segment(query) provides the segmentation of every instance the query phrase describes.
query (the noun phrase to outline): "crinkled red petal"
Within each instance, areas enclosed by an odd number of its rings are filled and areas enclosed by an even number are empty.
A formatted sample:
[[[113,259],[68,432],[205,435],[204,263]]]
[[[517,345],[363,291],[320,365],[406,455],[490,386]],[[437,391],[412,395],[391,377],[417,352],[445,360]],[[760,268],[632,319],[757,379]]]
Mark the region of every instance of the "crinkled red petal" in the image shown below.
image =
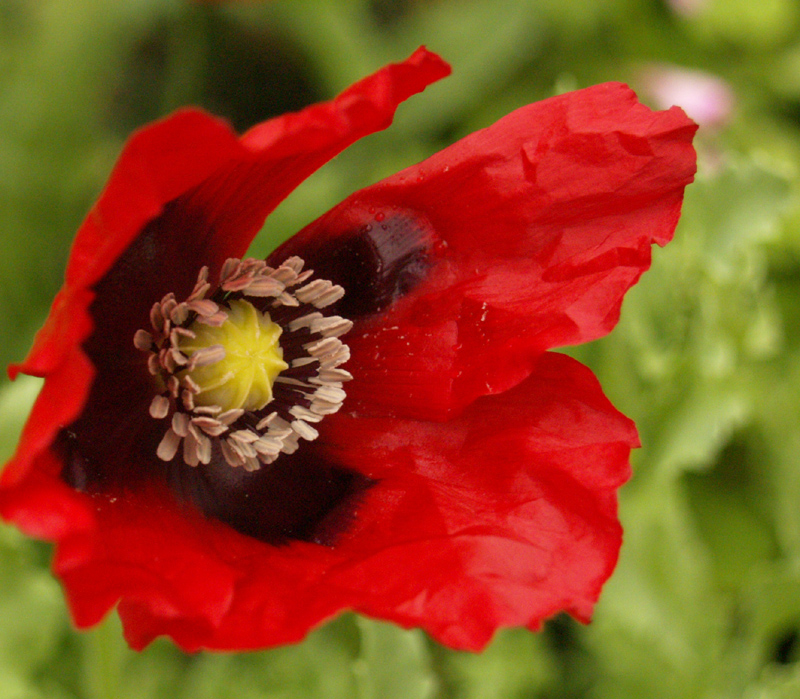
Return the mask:
[[[528,379],[505,393],[476,400],[455,420],[442,424],[335,417],[325,446],[342,462],[362,469],[379,483],[369,505],[378,508],[375,516],[362,511],[352,541],[362,551],[374,546],[368,558],[334,573],[331,584],[347,585],[350,574],[371,584],[355,608],[367,614],[391,619],[405,626],[421,626],[449,647],[480,650],[499,627],[515,626],[538,628],[544,619],[563,610],[587,622],[602,587],[616,565],[622,534],[617,517],[617,489],[630,477],[629,451],[640,444],[633,423],[612,407],[590,370],[564,355],[546,353],[538,358]],[[387,615],[386,606],[394,600],[393,611]]]
[[[359,374],[349,388],[348,407],[363,414],[443,418],[462,409],[477,396],[503,391],[526,377],[536,356],[546,349],[597,339],[616,324],[623,296],[650,264],[652,243],[664,244],[671,238],[679,216],[685,186],[694,178],[696,156],[691,143],[696,127],[679,108],[657,113],[638,103],[631,89],[613,82],[556,97],[517,110],[487,129],[474,133],[418,165],[356,193],[282,246],[271,259],[297,253],[322,275],[349,287],[350,278],[369,273],[359,261],[344,266],[330,255],[314,253],[338,246],[383,249],[396,256],[398,221],[418,249],[411,257],[415,289],[386,309],[359,306],[354,310],[382,313],[363,319],[348,339]],[[400,271],[386,278],[379,263],[371,270],[376,283],[357,282],[356,296],[376,297],[373,288],[388,284],[393,293]]]
[[[629,476],[629,452],[638,443],[634,425],[611,406],[590,371],[566,356],[548,353],[539,358],[530,377],[510,391],[478,400],[458,418],[448,423],[356,418],[339,414],[322,423],[327,457],[378,479],[363,499],[352,527],[330,549],[299,541],[276,548],[233,533],[223,525],[165,507],[159,517],[148,517],[139,494],[101,515],[105,532],[104,555],[128,562],[121,550],[134,531],[143,554],[136,557],[137,594],[127,595],[120,609],[130,643],[138,649],[165,632],[186,648],[242,649],[263,647],[299,640],[315,625],[346,608],[411,627],[421,627],[450,647],[475,650],[484,646],[500,626],[538,627],[544,619],[563,609],[586,621],[603,585],[615,566],[621,541],[615,491]],[[108,566],[96,555],[76,577],[99,585]],[[214,601],[214,614],[202,615],[202,600]],[[66,577],[73,605],[80,586]],[[148,547],[171,554],[171,560],[146,554]],[[195,573],[196,560],[200,560],[203,574]]]
[[[129,467],[127,455],[107,428],[114,420],[123,425],[133,410],[126,398],[129,380],[138,396],[141,382],[131,379],[131,362],[142,363],[132,344],[133,331],[147,325],[150,305],[168,291],[187,293],[201,265],[219,266],[229,256],[241,256],[269,212],[302,180],[356,139],[388,126],[399,103],[450,72],[446,62],[421,48],[403,63],[390,65],[349,88],[336,99],[256,126],[239,140],[225,123],[195,110],[185,110],[139,131],[128,141],[104,191],[77,234],[68,263],[65,282],[26,361],[9,369],[12,377],[21,371],[47,379],[14,455],[0,478],[0,514],[34,535],[59,542],[58,558],[67,557],[73,567],[78,550],[89,559],[105,548],[107,533],[97,528],[99,502],[65,486],[60,479],[60,454],[53,445],[57,435],[67,426],[78,423],[89,431],[75,438],[98,445],[95,455],[107,456],[106,470]],[[130,587],[111,590],[91,613],[74,603],[76,619],[90,623]],[[96,583],[70,574],[68,586],[72,600],[89,598],[80,586]],[[145,518],[152,515],[146,502],[140,502]],[[124,432],[136,436],[136,425]],[[96,428],[88,416],[98,417]],[[114,293],[96,294],[99,289]]]

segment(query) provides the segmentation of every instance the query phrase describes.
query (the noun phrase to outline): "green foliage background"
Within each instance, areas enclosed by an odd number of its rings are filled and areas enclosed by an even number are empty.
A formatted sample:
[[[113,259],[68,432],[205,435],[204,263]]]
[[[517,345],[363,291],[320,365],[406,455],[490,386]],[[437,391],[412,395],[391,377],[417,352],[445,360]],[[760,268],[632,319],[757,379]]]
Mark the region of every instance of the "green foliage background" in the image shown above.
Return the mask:
[[[309,180],[272,216],[252,251],[259,256],[352,191],[427,155],[523,104],[563,91],[607,80],[625,80],[647,97],[646,67],[651,61],[707,71],[726,80],[737,97],[732,117],[725,126],[700,130],[700,174],[687,193],[683,219],[673,244],[655,252],[653,268],[626,299],[620,324],[610,337],[573,352],[596,371],[613,402],[639,424],[644,447],[634,457],[635,475],[621,493],[621,516],[627,533],[620,563],[588,627],[557,617],[539,634],[506,630],[480,655],[451,652],[421,634],[346,614],[293,647],[243,655],[184,654],[163,640],[137,655],[125,647],[115,617],[88,634],[72,630],[58,585],[48,571],[49,547],[0,527],[0,699],[251,698],[469,699],[562,698],[788,698],[800,696],[800,260],[800,35],[800,8],[794,0],[695,0],[693,14],[682,14],[664,0],[308,0],[203,4],[183,0],[0,0],[0,364],[23,357],[59,286],[71,238],[102,185],[127,134],[184,103],[202,104],[243,129],[256,121],[330,96],[384,63],[401,59],[423,42],[452,62],[455,75],[403,106],[393,128],[357,144]],[[39,383],[25,378],[0,383],[0,458],[9,456]]]

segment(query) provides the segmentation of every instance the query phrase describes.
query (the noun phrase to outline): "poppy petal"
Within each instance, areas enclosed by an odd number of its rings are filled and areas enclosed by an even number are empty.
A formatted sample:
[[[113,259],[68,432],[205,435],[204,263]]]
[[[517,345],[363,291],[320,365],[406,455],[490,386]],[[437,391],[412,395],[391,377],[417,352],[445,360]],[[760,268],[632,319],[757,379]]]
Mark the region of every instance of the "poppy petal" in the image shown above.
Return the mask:
[[[361,596],[357,610],[386,619],[388,600],[397,606],[387,616],[403,626],[422,626],[447,646],[476,650],[484,646],[499,626],[539,627],[543,619],[563,609],[586,622],[603,584],[615,567],[622,534],[617,518],[616,489],[630,477],[629,454],[639,443],[634,424],[611,406],[590,370],[565,355],[546,353],[536,360],[531,376],[510,391],[476,400],[457,418],[445,424],[336,416],[325,438],[328,452],[343,464],[360,470],[378,483],[366,496],[349,544],[371,555],[339,570],[328,578],[329,585],[347,585],[351,575],[373,593]]]
[[[656,113],[640,104],[627,86],[611,83],[563,95],[521,108],[488,128],[473,134],[419,164],[353,195],[282,246],[272,258],[296,254],[309,259],[319,274],[345,286],[356,275],[356,312],[384,313],[361,322],[349,341],[359,373],[349,389],[349,406],[364,414],[418,416],[441,420],[460,410],[477,396],[504,391],[527,376],[535,356],[549,348],[595,340],[616,325],[623,295],[649,266],[651,243],[664,244],[671,238],[680,212],[684,188],[693,178],[696,157],[690,142],[697,126],[678,108]],[[372,250],[376,261],[365,266],[362,254],[347,266],[312,251],[336,246]],[[398,302],[391,306],[362,304],[363,289],[377,289]],[[406,239],[398,246],[394,231],[401,220]],[[404,274],[403,264],[409,265],[411,283],[397,284]]]
[[[389,65],[345,90],[337,99],[259,124],[239,139],[224,122],[195,110],[183,110],[134,134],[125,146],[104,191],[79,230],[70,255],[64,284],[26,361],[9,369],[12,379],[19,371],[69,384],[69,388],[56,401],[46,389],[25,431],[15,456],[4,470],[3,479],[21,486],[25,474],[63,426],[72,423],[79,414],[93,433],[83,442],[102,446],[90,461],[112,471],[122,451],[108,439],[108,424],[128,424],[129,402],[118,398],[130,395],[143,397],[147,388],[131,369],[143,361],[130,339],[138,328],[147,327],[150,307],[166,293],[188,294],[202,264],[217,268],[228,256],[241,256],[270,211],[307,176],[355,140],[389,125],[399,103],[450,73],[448,64],[422,47],[402,63]],[[132,443],[148,425],[128,425],[126,435]],[[0,494],[0,512],[11,506],[7,495]],[[85,343],[90,362],[80,347]]]
[[[563,609],[587,621],[602,586],[615,566],[622,535],[617,518],[616,489],[629,477],[629,450],[639,443],[632,423],[610,405],[590,371],[566,356],[546,352],[539,358],[530,377],[507,393],[478,400],[448,425],[336,415],[325,428],[326,457],[376,479],[358,507],[357,518],[333,548],[296,541],[279,548],[225,532],[221,524],[191,514],[176,521],[177,535],[160,519],[143,518],[139,493],[114,517],[134,528],[143,547],[156,538],[181,538],[164,548],[193,556],[213,551],[224,571],[207,577],[195,576],[188,568],[161,585],[157,593],[140,594],[120,607],[129,641],[138,649],[165,631],[184,648],[257,648],[299,640],[311,628],[345,608],[408,626],[419,626],[450,647],[480,650],[500,626],[539,627],[544,619]],[[182,602],[181,586],[192,586],[190,601],[206,591],[209,599],[225,599],[232,575],[236,589],[222,617],[202,616],[196,602]],[[142,558],[151,583],[165,578],[161,567],[179,568],[176,562]],[[66,580],[74,604],[81,604],[80,581],[102,579],[86,572]],[[118,558],[123,534],[104,550]],[[116,529],[104,521],[103,532]],[[507,468],[510,457],[519,468]],[[159,602],[169,595],[170,605]]]

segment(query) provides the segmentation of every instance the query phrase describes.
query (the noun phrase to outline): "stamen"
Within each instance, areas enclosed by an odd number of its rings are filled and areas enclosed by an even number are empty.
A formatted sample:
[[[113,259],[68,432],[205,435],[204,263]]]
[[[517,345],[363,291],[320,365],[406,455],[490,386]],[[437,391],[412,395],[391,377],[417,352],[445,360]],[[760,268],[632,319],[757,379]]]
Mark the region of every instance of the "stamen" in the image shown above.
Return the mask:
[[[295,292],[295,297],[302,303],[309,303],[318,308],[323,308],[341,299],[344,295],[344,290],[341,286],[333,285],[330,281],[318,279],[301,288]]]
[[[319,333],[326,337],[338,337],[348,332],[352,329],[353,325],[352,321],[336,316],[316,320],[311,323],[310,327],[311,333]]]
[[[237,420],[243,415],[245,411],[241,409],[236,409],[223,412],[218,416],[218,420],[224,425],[228,425],[232,424]]]
[[[189,416],[185,413],[179,412],[175,412],[172,421],[172,429],[179,437],[184,437],[188,434],[189,422]]]
[[[316,439],[319,435],[318,431],[313,428],[302,420],[296,420],[291,423],[291,426],[300,437],[309,441]]]
[[[221,435],[227,432],[228,427],[219,421],[209,417],[204,417],[202,416],[193,418],[192,422],[201,429],[209,436],[216,437]]]
[[[266,429],[273,421],[277,416],[277,412],[272,412],[265,417],[256,424],[256,429],[260,432]]]
[[[194,393],[188,389],[184,389],[181,394],[181,401],[184,407],[188,412],[192,412],[195,408]]]
[[[312,279],[313,270],[304,270],[303,260],[295,256],[274,269],[261,260],[232,258],[223,263],[217,288],[208,281],[208,268],[201,269],[191,295],[180,303],[172,292],[153,305],[150,315],[151,328],[137,331],[133,339],[135,347],[147,354],[147,371],[160,379],[166,390],[153,398],[148,411],[155,420],[171,417],[170,426],[156,449],[159,460],[173,460],[181,448],[184,462],[191,467],[210,463],[217,453],[232,467],[253,471],[299,449],[300,440],[312,441],[320,435],[313,425],[339,410],[346,395],[342,385],[353,376],[339,366],[350,358],[349,348],[338,339],[352,328],[352,321],[320,312],[343,297],[345,289],[324,279]],[[271,363],[268,347],[280,347],[279,364]]]
[[[221,345],[212,345],[212,346],[197,350],[191,356],[190,361],[192,369],[212,365],[224,359],[226,355],[225,348]]]
[[[219,306],[211,300],[196,300],[187,304],[188,308],[202,317],[207,317],[216,314],[219,310]]]
[[[265,278],[253,279],[247,287],[247,296],[262,297],[275,296],[281,294],[284,289],[284,285],[274,278]]]
[[[163,332],[164,326],[164,318],[161,309],[161,303],[156,303],[151,309],[150,317],[151,325],[157,333]]]
[[[158,395],[153,398],[150,407],[149,412],[152,417],[156,419],[164,419],[168,414],[170,405],[169,400],[166,396]]]
[[[191,376],[187,373],[182,377],[181,382],[183,386],[193,394],[198,394],[200,391],[200,386],[193,380]],[[187,371],[191,371],[191,359],[187,367]]]
[[[176,347],[170,350],[171,357],[171,361],[177,366],[184,366],[189,362],[188,358]]]
[[[182,324],[188,319],[189,311],[188,304],[184,302],[184,303],[179,304],[174,308],[170,314],[170,318],[173,324],[178,325]]]
[[[294,368],[302,367],[317,361],[314,357],[304,356],[305,357],[300,357],[296,359],[291,362],[291,367]]]
[[[148,369],[149,373],[155,376],[159,374],[161,370],[161,368],[158,355],[152,353],[148,358]]]
[[[199,315],[197,322],[213,327],[220,327],[227,319],[227,315],[223,310],[208,316]]]
[[[312,321],[323,318],[322,313],[316,311],[303,316],[302,316],[292,321],[287,325],[287,329],[291,331],[295,331],[303,327],[310,327]],[[150,338],[151,342],[152,338]]]
[[[153,345],[153,336],[149,332],[139,329],[134,336],[134,344],[137,349],[144,351],[149,351]]]
[[[175,433],[171,428],[165,434],[158,447],[156,453],[159,459],[167,462],[172,460],[176,454],[181,442],[181,437]]]
[[[221,407],[217,406],[202,406],[195,409],[195,413],[202,415],[215,415],[221,412]]]
[[[184,436],[183,447],[183,456],[184,462],[190,466],[198,466],[200,462],[199,455],[199,444],[195,437],[191,432]]]
[[[344,390],[333,385],[322,385],[314,394],[315,398],[321,401],[324,401],[332,404],[341,403],[344,399],[346,395]]]
[[[212,452],[212,442],[206,435],[200,435],[198,442],[198,447],[197,452],[199,461],[204,464],[210,463]]]
[[[177,377],[173,375],[170,375],[167,381],[167,387],[171,396],[174,398],[177,398],[179,393],[180,387],[180,383]]]

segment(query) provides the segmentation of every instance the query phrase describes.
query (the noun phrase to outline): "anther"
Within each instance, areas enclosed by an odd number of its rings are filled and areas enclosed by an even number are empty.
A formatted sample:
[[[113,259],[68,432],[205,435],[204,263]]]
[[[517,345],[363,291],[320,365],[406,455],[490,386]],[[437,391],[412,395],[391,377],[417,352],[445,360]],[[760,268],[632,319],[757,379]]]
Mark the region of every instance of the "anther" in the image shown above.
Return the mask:
[[[134,336],[134,344],[136,348],[143,351],[147,351],[151,349],[153,345],[153,337],[149,332],[139,329]]]
[[[152,417],[156,419],[164,419],[168,414],[170,405],[169,400],[166,396],[160,395],[156,395],[153,399],[150,405],[149,412]]]

